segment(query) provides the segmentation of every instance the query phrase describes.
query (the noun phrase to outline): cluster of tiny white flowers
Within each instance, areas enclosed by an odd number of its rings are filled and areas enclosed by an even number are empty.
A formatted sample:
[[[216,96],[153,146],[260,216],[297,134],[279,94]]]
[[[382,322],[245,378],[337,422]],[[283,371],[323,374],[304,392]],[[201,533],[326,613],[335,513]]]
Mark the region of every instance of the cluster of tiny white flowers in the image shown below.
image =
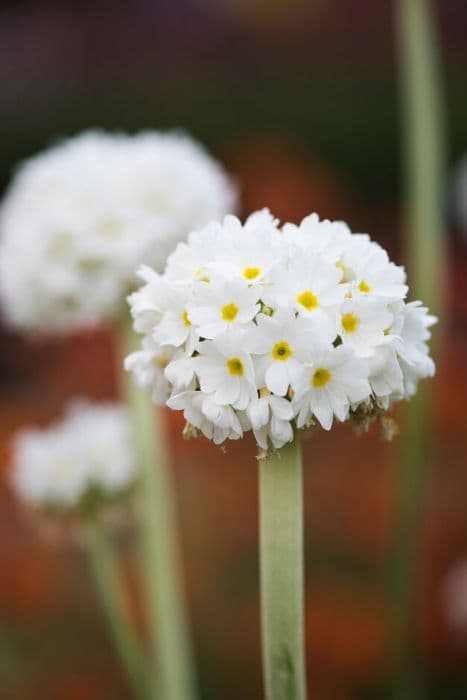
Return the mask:
[[[183,412],[188,423],[217,444],[242,437],[245,431],[252,430],[261,449],[279,448],[293,439],[293,429],[319,425],[329,431],[335,418],[341,422],[359,413],[373,416],[388,408],[393,401],[413,395],[419,379],[435,373],[427,344],[434,319],[419,302],[406,302],[407,287],[404,269],[391,262],[385,250],[365,234],[353,234],[344,222],[320,221],[316,213],[305,218],[300,225],[286,224],[281,228],[267,209],[252,214],[243,225],[234,215],[194,232],[169,257],[162,276],[146,266],[139,271],[145,284],[129,297],[135,330],[143,335],[142,349],[127,356],[125,364],[139,386],[150,392],[155,402]]]
[[[59,331],[97,323],[114,317],[121,312],[125,297],[135,283],[135,271],[142,262],[148,262],[157,270],[163,270],[167,256],[194,226],[201,226],[234,210],[236,196],[234,187],[220,166],[198,143],[182,133],[143,132],[134,136],[91,131],[68,140],[28,160],[18,169],[0,209],[0,300],[6,320],[13,326],[30,331]]]
[[[113,499],[127,492],[137,477],[135,450],[130,423],[125,410],[118,404],[93,404],[83,401],[76,401],[69,406],[63,420],[45,429],[25,429],[18,432],[12,443],[12,462],[11,483],[18,497],[26,503],[40,508],[64,511],[78,507],[91,492],[102,499]]]

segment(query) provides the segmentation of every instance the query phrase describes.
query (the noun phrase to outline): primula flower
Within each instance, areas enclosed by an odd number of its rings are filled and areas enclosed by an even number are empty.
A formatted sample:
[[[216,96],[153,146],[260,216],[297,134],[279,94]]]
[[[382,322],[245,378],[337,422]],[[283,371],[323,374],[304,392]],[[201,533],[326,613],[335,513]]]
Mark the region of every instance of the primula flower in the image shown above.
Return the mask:
[[[25,162],[17,171],[0,209],[0,300],[6,320],[13,326],[29,331],[42,332],[65,331],[115,318],[121,313],[125,297],[134,285],[136,268],[144,262],[159,272],[163,270],[168,255],[178,242],[184,240],[192,227],[200,227],[234,209],[236,197],[234,187],[218,163],[207,154],[201,146],[184,134],[145,132],[133,136],[90,131],[63,142]]]
[[[29,505],[47,510],[58,511],[68,511],[84,507],[92,495],[92,503],[112,501],[126,493],[137,477],[135,450],[129,420],[123,408],[117,404],[93,404],[83,401],[76,401],[69,406],[63,420],[53,424],[47,429],[24,429],[17,433],[12,443],[13,457],[11,483],[18,497]]]
[[[232,215],[196,231],[169,256],[165,272],[159,276],[142,267],[143,286],[129,297],[135,330],[143,335],[143,349],[126,358],[126,368],[133,373],[137,383],[151,392],[156,402],[184,412],[190,434],[194,428],[217,443],[241,437],[245,431],[252,430],[261,449],[278,449],[293,439],[295,429],[319,425],[328,431],[335,420],[376,418],[396,400],[407,398],[415,391],[418,380],[435,372],[427,344],[434,319],[420,302],[405,302],[408,288],[404,269],[390,261],[385,250],[365,234],[353,234],[344,222],[320,221],[316,213],[305,218],[300,225],[285,224],[282,228],[266,209],[251,215],[243,224]],[[165,367],[160,358],[170,358]]]

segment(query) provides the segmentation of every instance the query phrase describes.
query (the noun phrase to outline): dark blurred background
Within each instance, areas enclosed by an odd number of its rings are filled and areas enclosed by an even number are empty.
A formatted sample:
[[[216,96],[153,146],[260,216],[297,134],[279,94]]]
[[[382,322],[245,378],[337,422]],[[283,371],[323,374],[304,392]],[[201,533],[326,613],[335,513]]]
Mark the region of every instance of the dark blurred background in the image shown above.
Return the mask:
[[[242,188],[242,214],[267,205],[279,218],[297,221],[310,211],[347,220],[354,231],[366,231],[385,245],[397,262],[404,262],[399,113],[393,3],[364,0],[155,0],[83,2],[2,1],[0,12],[0,188],[6,187],[16,162],[60,138],[90,127],[127,130],[182,127],[204,142],[237,178]],[[21,513],[7,489],[8,439],[23,424],[45,424],[60,413],[67,398],[79,393],[102,399],[116,394],[111,335],[103,331],[38,345],[0,328],[0,463],[3,480],[0,489],[0,697],[4,700],[122,700],[130,695],[114,656],[80,552],[76,547],[52,547]],[[312,699],[383,698],[388,685],[390,610],[388,603],[388,564],[394,525],[397,463],[403,442],[382,443],[375,429],[357,442],[349,429],[340,427],[330,435],[316,435],[307,443],[305,479],[306,514],[307,648]],[[467,148],[467,5],[465,0],[439,0],[435,4],[441,37],[447,113],[448,165],[446,212],[449,257],[446,275],[445,337],[438,362],[434,465],[425,493],[416,611],[416,653],[425,672],[431,698],[467,698],[467,615],[453,615],[452,586],[445,585],[467,561],[467,441],[465,430],[467,307],[467,271],[466,232],[454,216],[453,169]],[[183,443],[179,416],[169,416],[183,536],[184,566],[192,616],[202,699],[253,700],[261,698],[257,552],[257,478],[253,444],[247,440],[229,448],[226,456],[204,441]],[[120,542],[131,589],[135,588],[134,557],[130,536]],[[139,620],[138,600],[133,600],[134,616]]]

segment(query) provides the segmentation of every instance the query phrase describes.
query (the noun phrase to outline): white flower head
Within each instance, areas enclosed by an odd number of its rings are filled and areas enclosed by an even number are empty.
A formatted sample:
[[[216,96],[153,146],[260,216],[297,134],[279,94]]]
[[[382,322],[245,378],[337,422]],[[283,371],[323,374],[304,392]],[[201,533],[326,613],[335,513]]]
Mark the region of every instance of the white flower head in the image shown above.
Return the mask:
[[[45,429],[23,429],[13,439],[13,468],[11,480],[14,490],[23,501],[35,507],[63,511],[78,508],[90,491],[97,491],[102,498],[112,500],[128,491],[137,476],[135,452],[131,428],[125,410],[118,404],[93,404],[84,401],[74,402],[68,407],[64,419]]]
[[[89,131],[63,142],[25,162],[18,170],[0,208],[0,300],[7,321],[20,329],[43,332],[63,331],[113,318],[121,312],[126,294],[134,287],[136,269],[144,262],[161,273],[171,250],[195,227],[202,226],[235,208],[235,190],[220,166],[193,140],[181,133],[144,132],[133,136]]]
[[[183,412],[188,424],[216,443],[238,438],[251,429],[261,450],[278,449],[293,439],[295,429],[318,425],[329,431],[335,420],[374,418],[394,402],[412,395],[420,378],[431,375],[434,370],[427,343],[434,318],[417,302],[406,303],[405,271],[390,261],[385,251],[365,234],[353,234],[344,222],[320,221],[316,213],[305,218],[300,225],[286,224],[281,228],[267,209],[252,214],[243,224],[231,215],[192,232],[169,257],[165,271],[160,276],[143,269],[143,286],[129,298],[135,328],[143,337],[141,350],[127,357],[126,365],[138,384],[151,393],[155,402]]]

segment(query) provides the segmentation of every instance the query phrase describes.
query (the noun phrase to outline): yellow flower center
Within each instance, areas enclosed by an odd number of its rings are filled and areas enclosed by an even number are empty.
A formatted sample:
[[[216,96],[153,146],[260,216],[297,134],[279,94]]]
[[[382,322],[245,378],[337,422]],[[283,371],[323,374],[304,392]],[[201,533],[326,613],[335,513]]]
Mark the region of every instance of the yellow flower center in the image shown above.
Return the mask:
[[[111,217],[101,220],[99,227],[100,232],[106,236],[112,237],[119,234],[122,230],[122,224],[118,219]]]
[[[185,309],[182,314],[182,318],[184,326],[189,327],[192,325],[190,321],[188,315],[188,313]]]
[[[353,333],[357,330],[360,320],[355,314],[350,312],[342,315],[341,323],[343,330],[347,333]]]
[[[371,285],[364,280],[362,279],[359,284],[358,286],[359,290],[363,293],[368,293],[370,292],[372,288]]]
[[[313,374],[311,382],[314,388],[323,388],[330,381],[331,377],[331,373],[325,368],[317,368]]]
[[[50,244],[49,249],[52,254],[60,254],[69,250],[72,242],[72,235],[66,231],[62,231],[55,234]]]
[[[238,306],[234,303],[230,303],[222,307],[221,312],[221,318],[225,321],[229,322],[233,322],[237,316],[239,311]]]
[[[155,363],[162,369],[166,369],[165,368],[169,362],[170,358],[169,357],[166,353],[162,353],[159,357],[155,359]]]
[[[210,279],[205,272],[205,268],[201,267],[195,271],[195,277],[197,277],[199,281],[206,283],[210,283]]]
[[[239,357],[234,357],[227,360],[226,365],[230,374],[234,376],[240,376],[240,377],[244,375],[244,367],[242,362]]]
[[[248,280],[253,280],[257,278],[260,274],[261,272],[261,268],[257,267],[246,267],[243,271],[243,276]]]
[[[273,346],[272,353],[273,360],[286,361],[293,355],[293,351],[289,344],[285,341],[280,341]]]
[[[344,263],[340,262],[336,262],[335,265],[341,272],[342,274],[341,280],[342,282],[345,278],[349,268]]]
[[[304,307],[307,311],[311,311],[315,309],[319,306],[318,299],[315,294],[312,293],[311,290],[306,290],[299,294],[296,298],[297,302]]]

